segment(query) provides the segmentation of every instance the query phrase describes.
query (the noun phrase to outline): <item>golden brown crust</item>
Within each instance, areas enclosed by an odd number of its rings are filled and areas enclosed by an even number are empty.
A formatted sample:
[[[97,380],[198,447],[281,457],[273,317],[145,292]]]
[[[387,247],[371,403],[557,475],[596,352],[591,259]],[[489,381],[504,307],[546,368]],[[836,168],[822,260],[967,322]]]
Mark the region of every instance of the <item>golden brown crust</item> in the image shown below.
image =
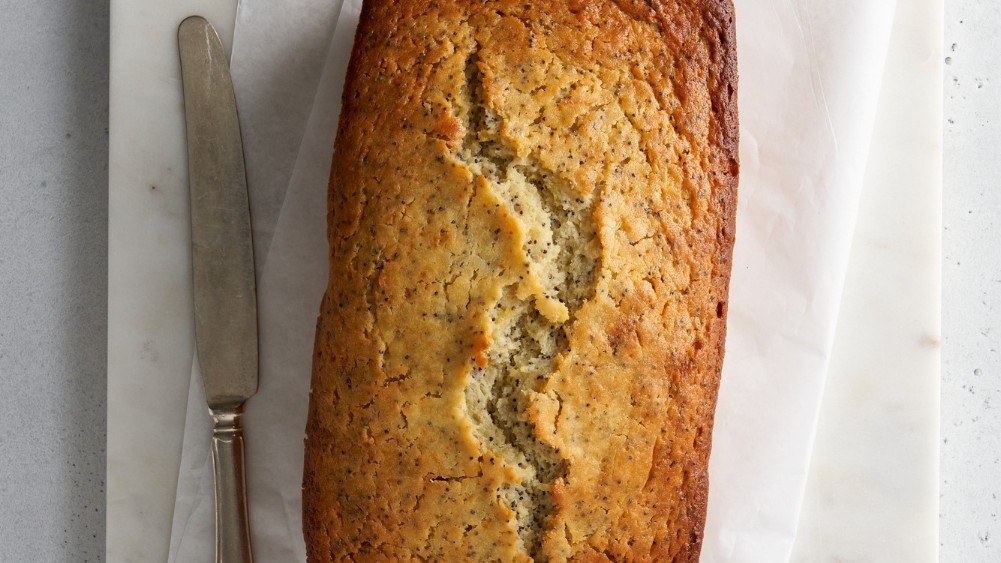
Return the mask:
[[[366,0],[346,81],[329,191],[330,280],[317,329],[303,487],[304,530],[310,561],[531,561],[698,561],[705,517],[708,457],[724,341],[738,174],[735,39],[731,0],[563,0],[472,2],[461,0]],[[549,244],[560,259],[532,247]],[[525,349],[503,352],[508,339]],[[556,232],[572,222],[574,237]]]

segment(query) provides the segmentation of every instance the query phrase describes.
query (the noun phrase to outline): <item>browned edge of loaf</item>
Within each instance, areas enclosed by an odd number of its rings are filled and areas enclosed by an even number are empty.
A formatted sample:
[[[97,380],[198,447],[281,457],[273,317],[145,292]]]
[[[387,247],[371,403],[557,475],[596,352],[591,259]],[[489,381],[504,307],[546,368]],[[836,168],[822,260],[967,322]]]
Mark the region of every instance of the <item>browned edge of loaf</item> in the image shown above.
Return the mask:
[[[670,50],[683,53],[690,42],[701,40],[713,47],[710,51],[711,63],[706,69],[680,66],[675,86],[683,105],[688,82],[698,87],[701,79],[708,85],[711,108],[708,144],[712,153],[707,171],[712,177],[713,209],[719,218],[712,277],[719,306],[711,331],[711,349],[706,356],[706,374],[710,380],[705,398],[714,408],[724,352],[728,287],[732,261],[739,168],[738,152],[737,73],[735,26],[732,0],[568,0],[583,10],[589,6],[613,3],[634,18],[659,20]],[[673,561],[699,561],[708,493],[708,476],[705,470],[689,479],[686,494],[690,509],[691,537],[687,547],[673,557]],[[307,431],[307,456],[304,471],[304,530],[310,561],[326,561],[329,553],[316,532],[322,521],[309,500],[316,476],[308,451],[311,432]],[[358,38],[365,36],[379,23],[371,17],[374,5],[389,3],[393,0],[365,0],[345,83],[344,108],[349,107],[348,96],[352,84],[359,79],[364,54],[358,48]],[[712,415],[696,442],[696,451],[706,468],[711,445]],[[576,559],[584,561],[614,560],[606,553],[593,553]],[[425,6],[437,4],[434,0],[403,0],[402,4]],[[339,126],[341,131],[351,116],[346,112],[341,114]],[[676,26],[672,21],[694,21],[702,25]],[[308,428],[312,428],[314,415],[311,407]],[[678,132],[686,133],[684,124],[679,124]],[[408,7],[409,11],[420,12],[420,7]],[[314,385],[319,374],[314,368]],[[474,0],[469,5],[480,4]]]

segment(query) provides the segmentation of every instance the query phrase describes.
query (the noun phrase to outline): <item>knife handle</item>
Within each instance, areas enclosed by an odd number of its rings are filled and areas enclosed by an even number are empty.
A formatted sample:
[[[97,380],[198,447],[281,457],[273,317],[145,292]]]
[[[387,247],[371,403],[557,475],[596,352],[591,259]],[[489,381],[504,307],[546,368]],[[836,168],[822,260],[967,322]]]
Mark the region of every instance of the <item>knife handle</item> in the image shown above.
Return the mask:
[[[214,424],[212,443],[215,489],[216,543],[216,563],[252,563],[253,559],[251,545],[249,520],[247,504],[244,459],[244,441],[241,420],[241,406],[231,409],[216,409],[211,411]]]

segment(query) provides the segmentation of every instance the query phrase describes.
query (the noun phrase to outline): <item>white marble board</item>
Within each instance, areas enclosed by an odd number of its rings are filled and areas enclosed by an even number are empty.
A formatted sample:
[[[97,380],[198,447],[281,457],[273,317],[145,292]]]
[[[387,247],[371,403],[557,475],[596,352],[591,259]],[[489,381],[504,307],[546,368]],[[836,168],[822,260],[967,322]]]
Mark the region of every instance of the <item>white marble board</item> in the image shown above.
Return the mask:
[[[179,67],[176,44],[176,26],[188,15],[198,13],[211,20],[229,49],[237,0],[150,2],[111,1],[109,188],[107,560],[111,562],[142,562],[166,560],[185,416],[193,345],[193,310],[176,304],[190,303],[191,283],[187,178]]]
[[[870,164],[829,385],[820,423],[795,560],[810,561],[867,553],[871,557],[907,554],[934,561],[937,484],[937,395],[939,167],[940,100],[937,96],[940,26],[941,5],[934,1],[900,5],[891,51],[892,66],[884,90],[873,153],[884,166]],[[191,312],[170,306],[190,290],[183,128],[174,39],[177,22],[198,10],[214,22],[228,46],[236,3],[228,0],[208,6],[190,1],[143,6],[118,0],[112,2],[109,281],[108,561],[153,561],[166,559],[192,349]],[[873,338],[913,326],[915,338],[892,340],[889,347],[871,353]],[[858,515],[860,506],[870,518],[856,518],[857,529],[890,530],[890,534],[861,534],[845,525],[844,513]],[[858,434],[859,421],[869,421],[861,440],[840,440],[847,432]],[[898,544],[905,537],[913,538],[916,524],[919,538],[904,553]],[[905,393],[892,381],[903,380]]]

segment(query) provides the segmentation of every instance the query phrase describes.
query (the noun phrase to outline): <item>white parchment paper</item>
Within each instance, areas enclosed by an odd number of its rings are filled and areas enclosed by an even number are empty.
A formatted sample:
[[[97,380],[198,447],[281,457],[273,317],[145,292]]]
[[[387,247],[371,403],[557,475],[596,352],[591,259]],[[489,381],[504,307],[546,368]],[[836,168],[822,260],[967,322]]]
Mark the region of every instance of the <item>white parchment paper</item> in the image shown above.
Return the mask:
[[[795,533],[845,271],[896,0],[736,0],[742,164],[726,356],[710,468],[710,502],[702,560],[770,563],[788,560]],[[247,405],[248,467],[254,547],[258,561],[303,561],[305,552],[301,534],[300,493],[303,430],[307,405],[314,323],[326,279],[325,192],[341,87],[362,0],[344,0],[343,5],[316,0],[244,0],[237,21],[232,67],[240,89],[264,88],[275,78],[257,70],[260,56],[295,57],[295,25],[279,34],[269,32],[268,17],[294,10],[315,15],[312,21],[337,21],[318,86],[305,72],[302,87],[317,92],[306,110],[304,100],[284,114],[240,110],[244,131],[287,131],[253,150],[288,159],[289,116],[308,115],[287,184],[281,185],[279,174],[258,198],[276,223],[255,215],[255,243],[269,240],[259,271],[261,390]],[[170,561],[207,560],[213,551],[212,480],[208,441],[210,426],[195,365],[193,375],[171,541]],[[258,40],[271,41],[265,56],[254,45]]]
[[[710,503],[703,550],[703,561],[787,561],[794,539],[847,264],[895,6],[892,0],[793,1],[737,0],[741,128],[741,175],[726,354],[710,466]]]
[[[268,258],[271,243],[291,178],[328,52],[341,1],[295,0],[239,0],[234,30],[231,71],[239,109],[253,220],[257,276],[261,277]]]

